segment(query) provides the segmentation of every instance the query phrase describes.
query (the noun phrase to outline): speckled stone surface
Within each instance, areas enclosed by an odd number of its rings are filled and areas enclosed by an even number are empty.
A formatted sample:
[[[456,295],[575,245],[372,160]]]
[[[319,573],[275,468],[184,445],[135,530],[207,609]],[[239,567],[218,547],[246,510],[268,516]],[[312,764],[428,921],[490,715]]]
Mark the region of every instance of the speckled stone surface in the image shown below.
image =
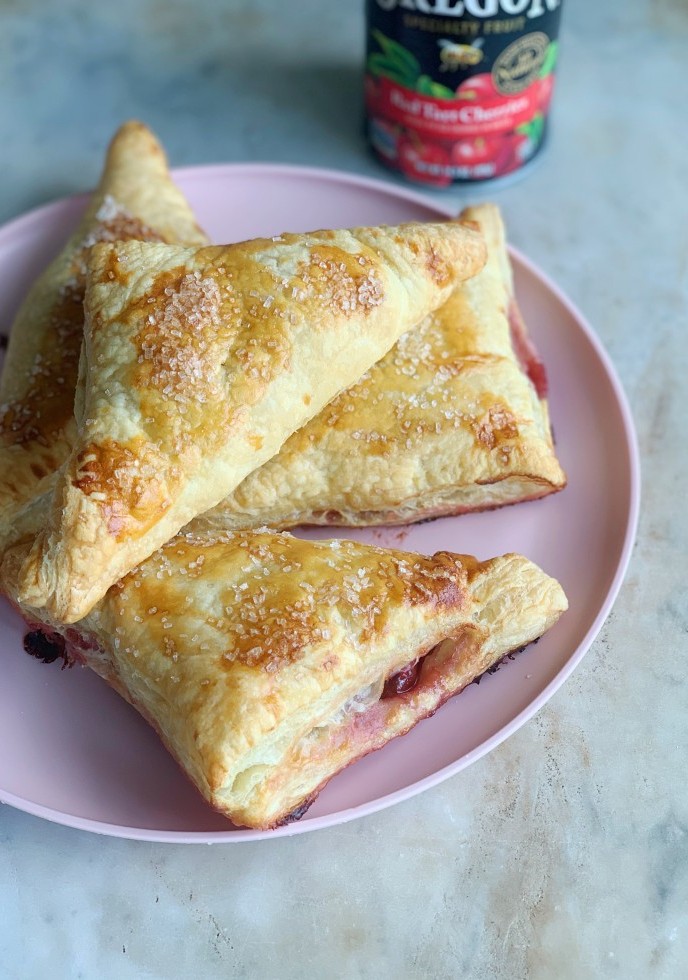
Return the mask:
[[[622,378],[635,415],[644,467],[641,531],[625,584],[604,630],[576,673],[531,723],[475,766],[419,798],[363,820],[312,835],[237,846],[169,846],[108,839],[55,826],[11,809],[0,807],[0,976],[10,978],[380,978],[675,978],[688,975],[688,792],[684,773],[688,734],[688,690],[684,666],[688,650],[688,522],[684,500],[688,461],[683,439],[688,399],[688,142],[686,135],[688,8],[683,0],[627,0],[623,3],[567,0],[553,139],[538,170],[504,190],[490,192],[506,212],[512,240],[559,282],[595,325]],[[95,182],[105,144],[120,121],[137,115],[159,132],[175,164],[244,160],[304,162],[384,177],[360,140],[361,4],[339,0],[232,0],[64,1],[0,0],[0,220]]]

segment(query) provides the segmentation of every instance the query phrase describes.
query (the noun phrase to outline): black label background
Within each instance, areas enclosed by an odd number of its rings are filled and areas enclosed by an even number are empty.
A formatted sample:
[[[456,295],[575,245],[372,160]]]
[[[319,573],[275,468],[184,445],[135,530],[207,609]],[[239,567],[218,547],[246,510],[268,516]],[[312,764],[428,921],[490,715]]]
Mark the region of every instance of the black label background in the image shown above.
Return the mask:
[[[401,8],[385,11],[373,0],[367,0],[367,56],[381,50],[371,31],[376,29],[405,47],[419,60],[422,74],[454,90],[467,78],[473,75],[490,72],[495,60],[503,50],[517,38],[533,32],[542,31],[552,41],[557,39],[563,3],[554,11],[530,19],[524,14],[515,18],[501,12],[491,17],[476,17],[468,13],[454,18],[444,15],[426,14]],[[469,44],[479,36],[483,39],[482,49],[483,57],[478,65],[462,67],[456,70],[441,70],[439,39],[445,38],[455,43]],[[486,24],[521,20],[525,23],[521,29],[504,33],[485,33]],[[432,30],[409,26],[409,22],[432,23]],[[471,24],[475,30],[463,30]]]

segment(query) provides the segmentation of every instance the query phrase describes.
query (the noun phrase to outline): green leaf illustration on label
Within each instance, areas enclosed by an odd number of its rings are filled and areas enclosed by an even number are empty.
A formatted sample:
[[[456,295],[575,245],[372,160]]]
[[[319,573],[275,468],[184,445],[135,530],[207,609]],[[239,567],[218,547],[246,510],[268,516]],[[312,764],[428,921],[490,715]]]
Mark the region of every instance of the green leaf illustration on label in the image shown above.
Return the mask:
[[[516,132],[529,138],[535,145],[539,143],[543,136],[545,123],[544,117],[541,112],[537,112],[530,121],[517,127]]]
[[[369,56],[367,66],[369,72],[377,77],[383,76],[400,85],[410,88],[415,87],[415,79],[405,75],[399,67],[397,63],[389,59],[386,55],[379,53],[375,53]]]
[[[558,41],[551,41],[546,50],[544,60],[538,74],[540,78],[544,77],[552,72],[555,68],[558,56]]]
[[[455,99],[455,92],[451,89],[439,83],[433,81],[431,84],[431,95],[436,98],[443,99]]]
[[[427,75],[421,75],[416,82],[416,90],[421,94],[435,98],[455,100],[455,95],[454,91],[443,85],[436,82]]]
[[[392,62],[396,64],[401,73],[415,80],[420,73],[420,65],[418,59],[409,51],[399,43],[387,37],[378,30],[373,30],[372,35],[381,47],[385,55]]]

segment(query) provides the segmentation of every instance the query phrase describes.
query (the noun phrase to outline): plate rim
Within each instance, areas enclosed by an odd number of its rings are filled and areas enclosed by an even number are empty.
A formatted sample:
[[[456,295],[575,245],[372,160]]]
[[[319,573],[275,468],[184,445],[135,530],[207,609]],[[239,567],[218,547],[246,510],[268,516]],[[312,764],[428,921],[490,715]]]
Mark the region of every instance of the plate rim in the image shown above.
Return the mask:
[[[613,607],[626,574],[636,538],[640,511],[641,472],[638,439],[629,402],[615,367],[600,338],[580,309],[556,283],[518,248],[509,245],[510,256],[546,289],[567,311],[594,351],[619,409],[629,468],[628,505],[624,536],[614,574],[596,615],[574,652],[546,686],[526,707],[476,748],[424,778],[368,802],[320,816],[308,818],[273,830],[238,828],[225,831],[197,831],[159,830],[126,826],[65,813],[0,789],[0,803],[62,826],[118,838],[151,842],[208,844],[235,843],[294,836],[343,824],[380,811],[415,797],[455,775],[492,751],[535,715],[572,674],[592,645]],[[379,179],[344,170],[287,164],[238,162],[195,165],[171,169],[175,182],[202,180],[245,174],[292,179],[309,178],[356,186],[434,210],[440,219],[456,216],[457,208],[423,193]],[[36,222],[41,222],[52,211],[86,202],[90,191],[65,196],[35,207],[0,225],[0,241],[17,233],[24,233]]]

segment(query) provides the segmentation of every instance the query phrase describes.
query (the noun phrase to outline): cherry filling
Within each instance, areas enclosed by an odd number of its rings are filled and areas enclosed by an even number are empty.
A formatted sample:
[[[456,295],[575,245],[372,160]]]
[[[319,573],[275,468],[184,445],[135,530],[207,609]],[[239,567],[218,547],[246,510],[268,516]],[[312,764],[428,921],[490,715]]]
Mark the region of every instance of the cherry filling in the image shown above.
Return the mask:
[[[548,384],[545,366],[529,336],[516,301],[512,300],[509,307],[508,314],[512,345],[516,356],[522,369],[527,375],[533,384],[540,399],[547,398]]]
[[[423,657],[409,663],[399,671],[389,677],[385,683],[382,691],[381,700],[407,693],[414,689],[419,682]],[[495,674],[505,662],[514,660],[516,656],[532,644],[526,644],[505,654],[502,658],[474,679],[472,683],[479,685],[482,678],[487,674]],[[532,641],[533,646],[538,642],[539,637]],[[435,652],[436,647],[424,656]]]
[[[504,665],[508,661],[513,661],[517,655],[527,649],[529,646],[538,644],[540,637],[536,637],[535,639],[507,653],[498,661],[494,663],[472,681],[473,684],[479,685],[483,677],[487,675],[491,675],[499,671],[500,667]]]
[[[30,655],[47,664],[53,663],[60,658],[63,662],[63,667],[70,663],[66,650],[65,639],[57,634],[48,635],[41,630],[33,630],[25,634],[23,641],[24,650]]]
[[[298,807],[297,807],[289,813],[278,822],[278,826],[286,825],[301,819],[314,802],[317,795],[317,793],[305,799]]]
[[[388,678],[384,685],[381,697],[382,699],[406,693],[412,690],[418,682],[420,674],[421,660],[414,660],[399,671]]]

